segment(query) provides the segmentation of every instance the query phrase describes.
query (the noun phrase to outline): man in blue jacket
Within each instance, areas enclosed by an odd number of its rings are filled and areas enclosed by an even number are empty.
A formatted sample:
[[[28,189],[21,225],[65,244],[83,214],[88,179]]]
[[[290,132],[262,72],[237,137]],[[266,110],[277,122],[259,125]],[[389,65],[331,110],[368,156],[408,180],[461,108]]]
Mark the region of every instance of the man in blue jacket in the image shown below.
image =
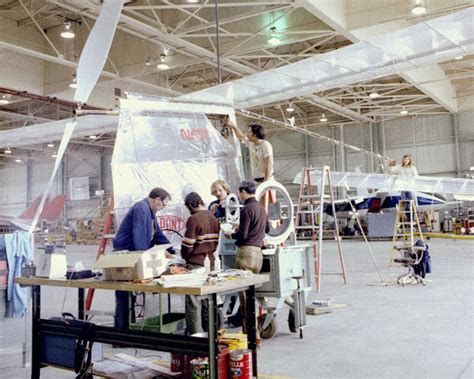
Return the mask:
[[[157,187],[151,190],[148,197],[135,203],[129,210],[122,221],[114,239],[113,244],[114,250],[124,250],[133,251],[146,250],[155,245],[171,243],[161,230],[156,219],[155,213],[163,209],[171,198],[170,194],[165,189]],[[130,305],[134,303],[134,299],[130,299],[129,292],[125,291],[116,291],[116,304],[115,327],[124,329],[128,329],[130,318]],[[173,255],[175,250],[171,246],[167,251]],[[132,311],[132,322],[134,322],[134,314]]]

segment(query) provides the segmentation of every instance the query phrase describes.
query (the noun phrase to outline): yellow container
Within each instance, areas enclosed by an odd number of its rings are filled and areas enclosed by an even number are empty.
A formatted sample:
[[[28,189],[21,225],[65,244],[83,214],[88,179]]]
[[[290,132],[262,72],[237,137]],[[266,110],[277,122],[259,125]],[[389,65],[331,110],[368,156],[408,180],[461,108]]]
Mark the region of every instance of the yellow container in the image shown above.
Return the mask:
[[[224,343],[228,345],[230,351],[241,349],[246,349],[248,348],[248,344],[247,335],[241,332],[237,333],[229,333],[225,332],[222,336],[221,339],[222,343]]]

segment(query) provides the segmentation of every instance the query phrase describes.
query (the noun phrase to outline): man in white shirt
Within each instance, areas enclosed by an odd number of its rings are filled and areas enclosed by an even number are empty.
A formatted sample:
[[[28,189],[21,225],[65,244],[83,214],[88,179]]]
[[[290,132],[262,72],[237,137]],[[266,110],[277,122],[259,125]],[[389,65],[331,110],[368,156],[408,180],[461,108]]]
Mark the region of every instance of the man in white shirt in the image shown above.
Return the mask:
[[[258,124],[250,124],[246,135],[235,125],[229,120],[227,120],[226,125],[231,127],[239,140],[248,146],[250,153],[251,174],[254,181],[260,183],[269,180],[273,175],[273,149],[271,144],[265,140],[265,132],[262,126]]]

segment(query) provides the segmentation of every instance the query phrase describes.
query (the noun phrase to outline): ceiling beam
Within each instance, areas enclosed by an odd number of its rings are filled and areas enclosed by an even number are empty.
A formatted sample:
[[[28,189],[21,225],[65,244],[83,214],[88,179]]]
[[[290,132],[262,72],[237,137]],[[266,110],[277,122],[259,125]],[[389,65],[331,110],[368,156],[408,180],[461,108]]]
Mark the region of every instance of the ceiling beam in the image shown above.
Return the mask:
[[[365,41],[372,37],[403,28],[412,24],[402,20],[398,20],[354,30],[350,30],[346,16],[347,12],[345,4],[346,0],[334,0],[330,1],[324,0],[302,0],[298,3],[309,12],[319,18],[346,38],[353,42]],[[453,113],[458,112],[458,105],[454,96],[455,92],[454,88],[449,80],[441,80],[448,77],[440,67],[434,69],[430,77],[438,79],[437,84],[419,84],[426,81],[427,71],[423,68],[416,69],[399,73],[399,75],[429,97]]]

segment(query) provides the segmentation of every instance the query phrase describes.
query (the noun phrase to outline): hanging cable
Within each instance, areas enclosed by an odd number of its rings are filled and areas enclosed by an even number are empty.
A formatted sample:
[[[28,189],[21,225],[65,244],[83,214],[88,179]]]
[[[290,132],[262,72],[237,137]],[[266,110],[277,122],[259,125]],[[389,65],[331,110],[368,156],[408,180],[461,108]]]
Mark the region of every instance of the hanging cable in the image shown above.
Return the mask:
[[[215,0],[215,9],[216,29],[216,46],[217,66],[217,80],[218,84],[221,84],[222,80],[221,72],[220,59],[220,49],[219,44],[220,46],[219,39],[219,19],[218,4],[218,0]]]

